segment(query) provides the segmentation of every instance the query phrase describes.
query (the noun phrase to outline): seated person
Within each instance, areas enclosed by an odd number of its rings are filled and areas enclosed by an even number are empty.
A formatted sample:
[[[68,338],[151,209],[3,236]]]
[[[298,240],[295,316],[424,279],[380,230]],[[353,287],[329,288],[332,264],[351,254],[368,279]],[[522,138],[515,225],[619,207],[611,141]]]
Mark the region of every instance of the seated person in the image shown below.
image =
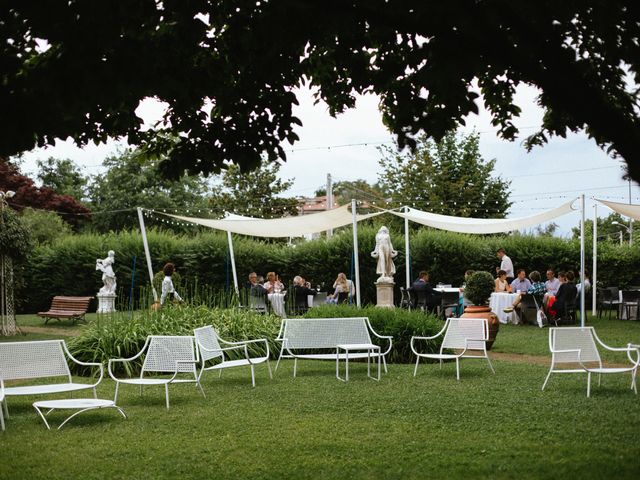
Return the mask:
[[[547,280],[545,283],[545,288],[549,295],[555,296],[560,286],[560,281],[555,277],[555,273],[553,269],[548,269],[546,273]]]
[[[563,317],[567,306],[575,306],[575,301],[577,294],[577,288],[573,282],[574,278],[574,273],[570,271],[565,274],[560,271],[559,276],[561,284],[556,295],[554,304],[550,306],[550,313],[555,313],[555,317],[559,318]]]
[[[251,272],[248,277],[248,281],[245,287],[251,295],[258,296],[266,295],[266,291],[263,286],[259,283],[258,278],[256,272]]]
[[[524,269],[519,269],[517,272],[517,276],[511,284],[511,288],[513,293],[525,293],[532,285],[530,281],[526,277],[526,273]]]
[[[295,307],[296,311],[303,313],[307,311],[308,307],[308,296],[310,295],[315,296],[317,292],[311,289],[309,284],[305,280],[302,276],[294,276],[293,284],[295,303]]]
[[[495,280],[495,292],[500,293],[505,293],[503,292],[511,293],[511,287],[507,281],[507,276],[506,271],[502,270],[498,270],[497,277]]]
[[[537,271],[532,271],[529,277],[531,281],[529,287],[526,291],[526,295],[532,295],[535,299],[539,308],[542,304],[543,298],[545,294],[545,285],[541,281],[541,274]],[[519,308],[522,301],[522,294],[519,294],[514,301],[512,307],[508,307],[503,310],[506,312],[511,312],[515,309]],[[520,276],[520,272],[524,272],[524,270],[518,270],[518,279]],[[513,281],[515,282],[517,279]]]
[[[280,292],[284,290],[284,286],[275,273],[276,272],[267,272],[267,280],[262,287],[270,294],[271,293]]]
[[[348,299],[348,297],[353,295],[353,285],[351,281],[347,279],[345,274],[341,272],[338,275],[333,285],[334,290],[333,294],[328,295],[327,299],[327,303],[332,303],[337,304],[340,298],[344,298]]]
[[[416,307],[423,307],[434,314],[441,302],[441,294],[433,289],[433,288],[429,282],[429,274],[425,271],[420,271],[418,279],[415,280],[412,285],[412,290],[415,294],[417,302],[413,302]]]

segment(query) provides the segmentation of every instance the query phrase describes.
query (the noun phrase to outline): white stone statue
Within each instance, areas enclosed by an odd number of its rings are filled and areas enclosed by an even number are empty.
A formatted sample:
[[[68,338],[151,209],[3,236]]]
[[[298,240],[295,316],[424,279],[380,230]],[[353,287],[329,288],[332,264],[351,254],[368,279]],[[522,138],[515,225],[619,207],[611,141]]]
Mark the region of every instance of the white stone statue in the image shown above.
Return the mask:
[[[397,252],[393,248],[388,228],[386,226],[382,226],[376,235],[376,245],[374,251],[371,252],[371,256],[378,259],[376,272],[380,275],[376,283],[382,283],[393,282],[393,276],[396,271],[393,259],[397,256]]]
[[[96,270],[99,270],[103,272],[102,278],[103,286],[99,291],[99,295],[115,295],[116,287],[116,277],[113,268],[115,252],[111,249],[105,259],[96,259]]]

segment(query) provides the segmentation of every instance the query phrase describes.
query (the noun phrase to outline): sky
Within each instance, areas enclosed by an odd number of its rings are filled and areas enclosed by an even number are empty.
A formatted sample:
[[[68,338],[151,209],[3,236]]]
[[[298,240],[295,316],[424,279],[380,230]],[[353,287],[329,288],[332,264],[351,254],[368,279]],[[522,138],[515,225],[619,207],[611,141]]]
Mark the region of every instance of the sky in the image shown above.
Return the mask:
[[[501,140],[490,122],[490,115],[481,103],[478,115],[470,114],[460,132],[468,133],[475,130],[480,133],[480,152],[485,159],[496,159],[495,174],[511,181],[511,206],[507,217],[528,216],[559,205],[584,193],[586,198],[586,218],[593,218],[593,197],[629,203],[629,183],[623,179],[623,162],[610,157],[583,133],[569,135],[565,138],[554,138],[546,145],[527,152],[521,141],[540,126],[543,112],[536,104],[537,91],[531,86],[519,86],[514,100],[523,111],[515,123],[520,129],[520,139],[513,142]],[[291,196],[313,196],[315,190],[326,184],[327,174],[331,174],[334,181],[363,179],[373,184],[378,180],[380,154],[376,148],[382,144],[392,145],[393,137],[384,126],[378,107],[378,98],[373,95],[358,96],[356,107],[334,118],[329,115],[325,103],[315,103],[311,90],[304,88],[297,91],[299,103],[294,112],[304,125],[296,129],[301,140],[292,146],[286,145],[287,161],[280,170],[281,177],[295,180],[287,194]],[[104,170],[101,166],[103,159],[127,145],[122,140],[79,148],[70,140],[57,142],[55,146],[34,150],[23,155],[22,171],[35,177],[36,160],[51,157],[72,159],[87,174],[95,174]],[[148,126],[161,117],[163,105],[153,100],[144,100],[136,111]],[[579,224],[580,215],[577,211],[555,220],[559,227],[556,235],[570,236],[571,228]],[[633,203],[640,203],[640,188],[632,182],[631,199]],[[601,205],[597,207],[599,216],[606,216],[611,210]]]

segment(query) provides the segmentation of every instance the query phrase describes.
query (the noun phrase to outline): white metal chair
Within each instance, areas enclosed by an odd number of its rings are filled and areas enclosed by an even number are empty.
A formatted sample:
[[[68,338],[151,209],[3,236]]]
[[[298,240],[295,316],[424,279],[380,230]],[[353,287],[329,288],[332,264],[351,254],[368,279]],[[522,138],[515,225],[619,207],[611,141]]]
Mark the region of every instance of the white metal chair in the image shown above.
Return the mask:
[[[158,336],[150,335],[147,339],[140,352],[133,357],[125,359],[110,359],[108,365],[108,373],[116,383],[114,401],[117,405],[118,388],[121,383],[126,384],[139,385],[141,393],[144,386],[157,385],[165,385],[166,408],[169,409],[169,384],[178,383],[194,383],[205,397],[206,396],[199,382],[196,370],[197,358],[194,336]],[[145,355],[139,378],[118,378],[113,374],[112,365],[117,362],[131,362],[144,354]],[[144,378],[146,373],[172,375],[168,378],[156,376]],[[187,378],[178,377],[179,374],[187,374]]]
[[[591,373],[598,373],[598,384],[600,386],[601,374],[631,373],[631,388],[637,395],[636,379],[637,371],[640,360],[640,345],[628,344],[626,348],[609,347],[600,340],[593,327],[552,327],[549,331],[549,346],[552,356],[551,366],[542,387],[544,389],[552,373],[587,373],[587,397],[590,397],[591,381]],[[608,350],[618,352],[626,352],[631,365],[624,367],[604,367],[597,347],[596,342],[602,347]],[[568,368],[556,368],[557,364],[568,364]],[[635,353],[635,361],[631,353]]]
[[[270,378],[272,378],[272,373],[269,362],[269,346],[266,339],[260,339],[235,342],[226,341],[219,337],[213,326],[206,326],[194,330],[194,334],[201,361],[201,368],[198,377],[198,382],[204,371],[214,370],[218,370],[221,376],[223,369],[228,368],[249,366],[251,370],[252,385],[255,387],[255,373],[254,369],[255,365],[266,362],[268,369]],[[264,343],[265,349],[265,356],[253,357],[249,356],[248,345],[256,343]],[[225,358],[225,352],[230,352],[232,351],[239,351],[243,354],[244,358],[231,360]],[[219,360],[219,363],[214,364],[207,367],[206,363],[212,360]],[[221,343],[230,346],[222,348]]]
[[[482,358],[486,359],[492,372],[496,374],[488,356],[486,348],[486,342],[488,339],[488,323],[486,319],[459,318],[452,318],[447,319],[443,328],[438,334],[428,337],[423,337],[415,336],[411,338],[411,348],[416,357],[416,364],[414,370],[414,378],[416,375],[420,358],[427,358],[439,360],[441,369],[443,360],[456,360],[456,379],[460,380],[460,375],[459,362],[460,358]],[[415,344],[415,340],[433,340],[444,334],[444,336],[439,353],[424,353],[416,351]],[[453,350],[458,352],[450,353],[445,353],[445,350]]]
[[[6,410],[5,396],[4,387],[4,382],[2,378],[0,376],[0,426],[3,431],[5,430],[4,414],[4,410]]]

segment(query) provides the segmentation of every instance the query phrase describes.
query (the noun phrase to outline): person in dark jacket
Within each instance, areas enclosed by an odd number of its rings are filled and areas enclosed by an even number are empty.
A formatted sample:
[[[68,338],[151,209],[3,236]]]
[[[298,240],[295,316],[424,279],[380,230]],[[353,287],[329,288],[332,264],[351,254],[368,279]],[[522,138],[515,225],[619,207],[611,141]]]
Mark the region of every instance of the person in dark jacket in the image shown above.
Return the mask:
[[[429,274],[425,271],[421,271],[418,278],[412,283],[412,291],[414,292],[416,299],[416,306],[428,310],[429,312],[436,313],[437,309],[441,302],[441,296],[439,292],[435,291],[429,282]]]
[[[555,301],[551,307],[556,313],[556,318],[559,319],[563,317],[567,306],[571,306],[575,307],[575,301],[577,294],[577,288],[573,282],[574,278],[573,272],[559,272],[558,277],[561,283],[555,298]]]
[[[294,285],[295,305],[295,309],[297,313],[305,313],[308,309],[308,296],[310,295],[315,296],[317,292],[311,289],[309,284],[305,280],[302,276],[296,276],[293,281]]]

